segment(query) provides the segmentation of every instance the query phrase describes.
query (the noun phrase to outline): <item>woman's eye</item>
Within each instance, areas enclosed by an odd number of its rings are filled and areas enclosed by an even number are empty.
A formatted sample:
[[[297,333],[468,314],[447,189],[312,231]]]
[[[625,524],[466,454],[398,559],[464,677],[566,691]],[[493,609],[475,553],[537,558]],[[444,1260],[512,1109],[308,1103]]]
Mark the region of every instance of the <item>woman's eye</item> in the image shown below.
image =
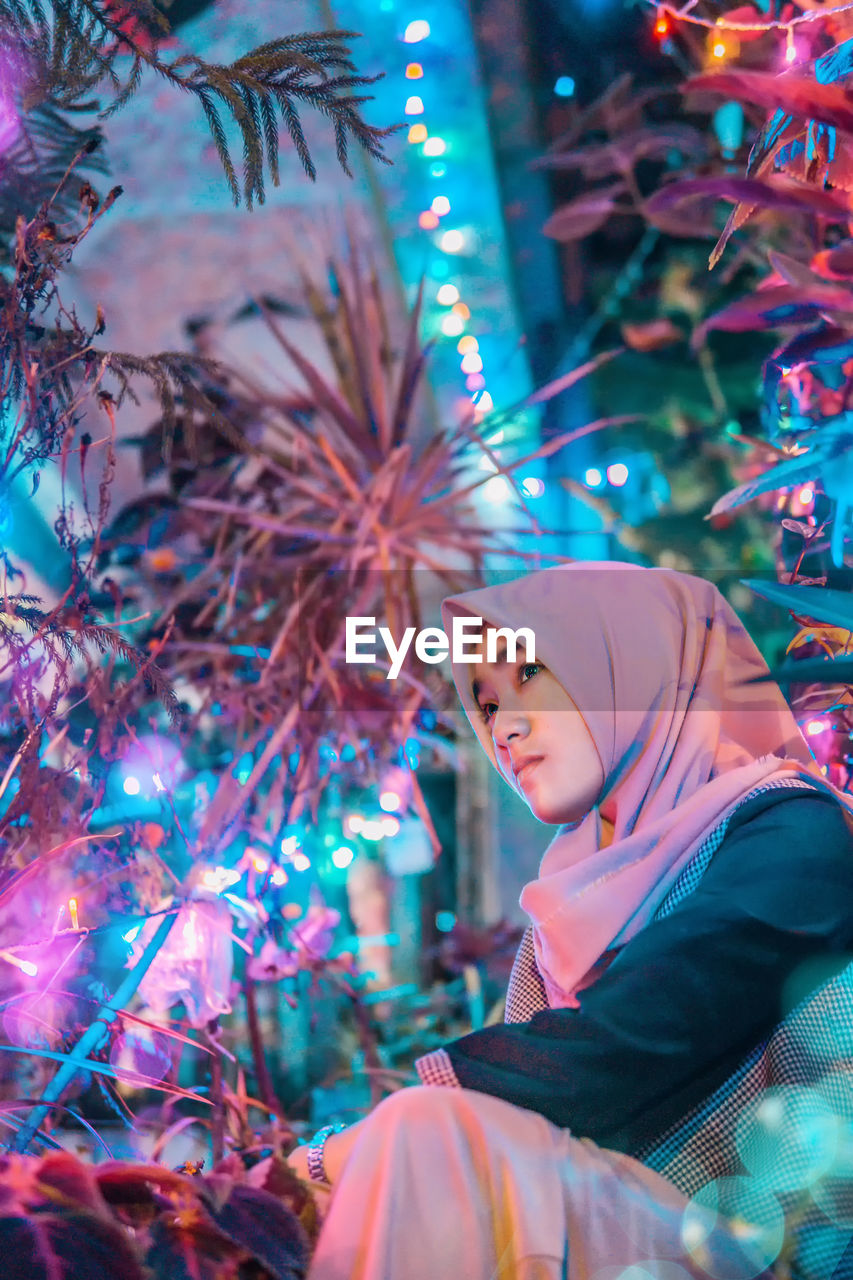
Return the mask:
[[[533,677],[527,673],[535,674],[542,669],[542,664],[533,662],[524,664],[520,671],[520,676],[521,684]]]
[[[487,725],[497,710],[497,703],[490,702],[485,704],[481,704],[479,709],[480,709],[481,718],[486,725]]]

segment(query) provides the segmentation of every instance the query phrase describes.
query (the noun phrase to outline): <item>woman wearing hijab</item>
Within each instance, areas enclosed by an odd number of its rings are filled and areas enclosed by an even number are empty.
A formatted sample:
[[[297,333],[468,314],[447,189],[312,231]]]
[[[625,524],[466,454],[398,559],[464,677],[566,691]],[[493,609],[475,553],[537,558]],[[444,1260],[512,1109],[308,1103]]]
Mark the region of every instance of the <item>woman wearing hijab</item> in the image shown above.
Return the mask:
[[[613,563],[579,562],[448,599],[441,610],[448,634],[455,617],[481,617],[484,629],[533,629],[536,653],[454,666],[454,679],[469,720],[494,766],[540,820],[558,828],[520,902],[531,921],[513,967],[504,1023],[473,1032],[417,1062],[421,1086],[400,1090],[348,1131],[316,1140],[307,1155],[309,1175],[332,1184],[331,1204],[311,1270],[311,1280],[616,1280],[631,1265],[660,1280],[713,1276],[720,1280],[752,1280],[776,1261],[783,1237],[774,1152],[749,1181],[735,1223],[725,1201],[743,1167],[744,1128],[768,1082],[811,1080],[816,1046],[780,1037],[793,1007],[810,1009],[811,992],[831,990],[853,953],[853,837],[847,821],[852,802],[824,780],[777,685],[762,678],[768,667],[729,605],[712,584],[685,574]],[[843,1256],[853,1212],[833,1213],[799,1274],[817,1280],[853,1275]],[[781,1162],[807,1184],[802,1143]],[[821,1170],[841,1119],[827,1107]]]

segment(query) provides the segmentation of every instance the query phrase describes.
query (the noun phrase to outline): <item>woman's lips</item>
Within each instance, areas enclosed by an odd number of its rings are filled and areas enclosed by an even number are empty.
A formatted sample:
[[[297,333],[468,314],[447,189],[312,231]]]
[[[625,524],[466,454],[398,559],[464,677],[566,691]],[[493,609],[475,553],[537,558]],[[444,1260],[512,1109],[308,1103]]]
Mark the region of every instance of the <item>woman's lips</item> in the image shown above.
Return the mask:
[[[515,775],[516,782],[520,783],[525,777],[529,776],[531,770],[533,770],[541,761],[541,757],[527,762],[518,770],[518,771]]]

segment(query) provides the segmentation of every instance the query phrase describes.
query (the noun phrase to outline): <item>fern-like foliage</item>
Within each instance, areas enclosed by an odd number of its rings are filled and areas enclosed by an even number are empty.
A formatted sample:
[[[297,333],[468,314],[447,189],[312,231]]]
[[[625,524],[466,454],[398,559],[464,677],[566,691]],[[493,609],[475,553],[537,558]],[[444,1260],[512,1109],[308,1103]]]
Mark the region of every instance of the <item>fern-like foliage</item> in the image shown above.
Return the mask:
[[[403,125],[378,128],[364,122],[360,109],[371,97],[356,92],[379,79],[357,75],[348,44],[358,33],[340,30],[283,36],[262,45],[228,65],[210,64],[190,52],[167,60],[159,55],[159,42],[169,31],[168,19],[148,0],[123,0],[119,13],[111,0],[0,0],[0,39],[20,83],[19,99],[25,114],[35,104],[51,104],[53,109],[75,110],[96,105],[83,99],[106,92],[112,99],[101,111],[102,118],[116,113],[133,97],[147,69],[197,99],[211,130],[235,204],[244,199],[249,207],[265,200],[265,170],[279,186],[279,124],[284,123],[305,171],[313,181],[317,173],[305,138],[299,112],[306,105],[326,116],[333,128],[338,161],[350,177],[349,150],[352,140],[382,163],[390,163],[383,150],[383,140]],[[238,177],[228,129],[238,132],[242,148],[242,182]]]
[[[71,216],[75,202],[72,190],[64,180],[77,155],[83,154],[77,170],[94,177],[107,171],[106,161],[98,149],[103,138],[98,126],[79,128],[50,102],[44,102],[16,120],[14,138],[0,156],[0,264],[8,263],[10,243],[19,217],[32,218],[42,206],[51,203],[58,216]]]

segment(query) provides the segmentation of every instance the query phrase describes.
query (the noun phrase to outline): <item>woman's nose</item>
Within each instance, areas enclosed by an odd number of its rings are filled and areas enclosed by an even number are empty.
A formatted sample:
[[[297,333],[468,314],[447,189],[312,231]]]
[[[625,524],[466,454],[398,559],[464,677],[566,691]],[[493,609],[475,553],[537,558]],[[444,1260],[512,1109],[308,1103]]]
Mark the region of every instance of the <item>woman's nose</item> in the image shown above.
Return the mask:
[[[510,707],[499,708],[494,717],[493,724],[493,739],[498,745],[507,747],[512,742],[523,738],[529,731],[528,718],[518,710]]]

